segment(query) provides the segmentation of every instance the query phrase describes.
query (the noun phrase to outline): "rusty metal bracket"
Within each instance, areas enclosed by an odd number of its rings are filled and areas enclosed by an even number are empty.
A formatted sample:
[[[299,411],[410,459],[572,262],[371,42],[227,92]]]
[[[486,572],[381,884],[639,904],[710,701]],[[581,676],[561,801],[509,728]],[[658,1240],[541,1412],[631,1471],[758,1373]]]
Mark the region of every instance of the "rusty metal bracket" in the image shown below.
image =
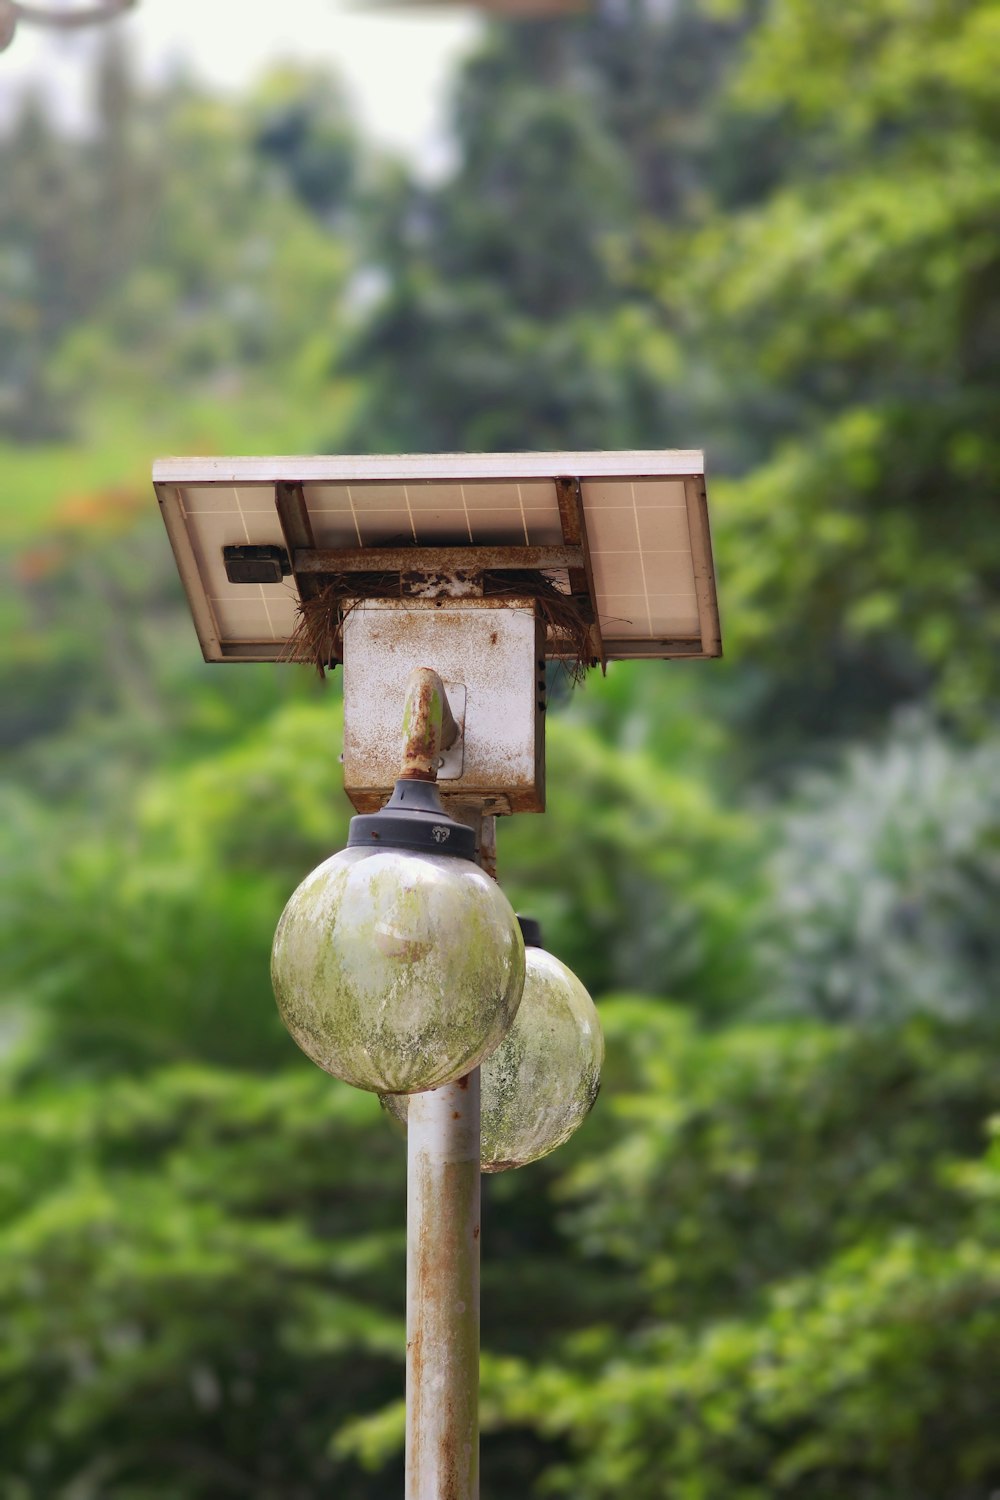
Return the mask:
[[[437,773],[438,781],[461,779],[464,771],[465,749],[465,719],[467,695],[466,685],[445,680],[444,685],[446,698],[458,730],[455,740],[449,745],[442,744]]]
[[[296,564],[296,557],[304,549],[312,549],[315,544],[310,520],[302,486],[295,483],[278,483],[275,488],[275,505],[281,529],[292,567],[293,576],[301,599],[305,600],[315,597],[321,590],[322,586],[319,581],[306,575]]]
[[[451,748],[459,738],[460,730],[454,716],[442,681],[438,673],[431,668],[417,667],[410,673],[404,704],[402,732],[402,756],[399,774],[401,778],[436,781],[442,752]]]
[[[333,549],[299,545],[291,551],[295,576],[331,575],[360,572],[369,573],[460,573],[516,571],[580,570],[585,564],[583,549],[578,545],[552,546],[507,546],[382,547]]]
[[[315,543],[302,484],[278,482],[275,487],[275,504],[280,527],[291,562],[293,578],[302,603],[315,598],[322,592],[322,581],[298,569],[295,557],[301,550],[314,548]],[[324,679],[327,666],[336,667],[336,660],[318,665],[319,676]]]
[[[602,672],[606,672],[607,660],[596,605],[596,593],[583,507],[580,479],[567,477],[554,480],[561,526],[567,551],[572,550],[579,554],[580,560],[578,565],[570,568],[570,590],[575,599],[583,606],[585,601],[589,616],[595,657],[601,664]]]

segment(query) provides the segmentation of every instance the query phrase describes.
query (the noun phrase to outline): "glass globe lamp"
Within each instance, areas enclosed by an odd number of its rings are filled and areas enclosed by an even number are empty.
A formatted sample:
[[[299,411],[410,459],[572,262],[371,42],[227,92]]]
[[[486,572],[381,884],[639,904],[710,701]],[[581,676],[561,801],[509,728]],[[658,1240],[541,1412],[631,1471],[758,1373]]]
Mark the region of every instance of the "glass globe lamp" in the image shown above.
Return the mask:
[[[359,1088],[389,1094],[426,1091],[466,1075],[503,1041],[519,1008],[525,973],[524,946],[517,919],[501,889],[474,863],[475,839],[472,830],[446,816],[434,784],[401,780],[382,812],[352,818],[348,847],[315,869],[293,893],[277,926],[272,955],[272,980],[281,1017],[296,1043],[322,1070]]]
[[[526,945],[526,969],[522,1000],[513,1023],[503,1040],[481,1065],[482,1172],[493,1173],[520,1167],[545,1156],[570,1138],[591,1111],[599,1090],[605,1044],[596,1008],[587,990],[567,966],[542,948],[537,922],[521,918]],[[380,1100],[387,1111],[405,1126],[408,1099],[385,1094]]]

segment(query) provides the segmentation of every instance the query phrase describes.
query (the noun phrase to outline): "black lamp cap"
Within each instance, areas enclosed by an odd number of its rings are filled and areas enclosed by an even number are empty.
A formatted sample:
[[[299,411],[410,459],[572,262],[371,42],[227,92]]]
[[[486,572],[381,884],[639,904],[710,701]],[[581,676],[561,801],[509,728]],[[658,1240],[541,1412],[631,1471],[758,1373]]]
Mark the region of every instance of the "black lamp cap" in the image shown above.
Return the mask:
[[[541,923],[536,919],[528,916],[517,914],[517,919],[520,926],[525,947],[543,948]]]
[[[477,843],[474,830],[452,818],[446,813],[436,784],[430,781],[399,779],[387,804],[376,813],[358,815],[351,819],[347,844],[349,848],[364,847],[374,849],[402,850],[448,856],[476,861]]]

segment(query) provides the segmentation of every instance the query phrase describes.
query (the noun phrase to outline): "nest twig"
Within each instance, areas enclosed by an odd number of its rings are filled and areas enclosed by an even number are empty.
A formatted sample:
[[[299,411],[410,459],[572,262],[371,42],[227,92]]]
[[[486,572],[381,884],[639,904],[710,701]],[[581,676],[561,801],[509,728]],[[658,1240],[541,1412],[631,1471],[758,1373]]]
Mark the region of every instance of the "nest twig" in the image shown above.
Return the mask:
[[[298,618],[284,653],[284,659],[314,665],[322,676],[326,667],[342,658],[343,626],[346,616],[369,600],[418,597],[400,574],[371,572],[330,575],[324,587],[312,597],[299,600]],[[549,650],[558,657],[573,682],[580,682],[594,662],[591,623],[582,602],[561,589],[547,573],[535,569],[484,573],[481,578],[482,597],[493,599],[533,599],[546,626]]]

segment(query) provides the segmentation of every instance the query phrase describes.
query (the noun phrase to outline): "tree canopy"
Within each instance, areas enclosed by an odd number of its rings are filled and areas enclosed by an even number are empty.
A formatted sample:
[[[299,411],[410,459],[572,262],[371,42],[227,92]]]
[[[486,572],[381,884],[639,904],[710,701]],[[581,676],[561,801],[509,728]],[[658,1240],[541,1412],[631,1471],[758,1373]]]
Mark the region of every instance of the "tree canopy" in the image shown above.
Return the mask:
[[[0,1310],[0,1500],[374,1500],[400,1491],[405,1163],[375,1100],[334,1084],[299,1056],[278,1023],[267,976],[272,930],[294,884],[345,839],[339,688],[289,666],[214,670],[201,663],[147,479],[151,453],[655,446],[707,448],[727,661],[617,665],[576,690],[552,674],[547,815],[510,819],[498,833],[501,883],[598,999],[608,1044],[603,1094],[583,1131],[550,1159],[489,1181],[483,1230],[484,1493],[683,1500],[980,1500],[1000,1487],[992,1393],[1000,1377],[1000,1096],[997,1085],[998,460],[1000,11],[994,0],[680,0],[666,7],[631,0],[576,17],[491,25],[459,72],[452,97],[453,166],[434,183],[372,148],[352,122],[343,83],[320,68],[279,68],[237,100],[183,82],[141,87],[116,48],[100,61],[95,130],[73,137],[29,101],[0,136],[0,459],[4,480],[2,902],[6,988],[0,1007]]]

